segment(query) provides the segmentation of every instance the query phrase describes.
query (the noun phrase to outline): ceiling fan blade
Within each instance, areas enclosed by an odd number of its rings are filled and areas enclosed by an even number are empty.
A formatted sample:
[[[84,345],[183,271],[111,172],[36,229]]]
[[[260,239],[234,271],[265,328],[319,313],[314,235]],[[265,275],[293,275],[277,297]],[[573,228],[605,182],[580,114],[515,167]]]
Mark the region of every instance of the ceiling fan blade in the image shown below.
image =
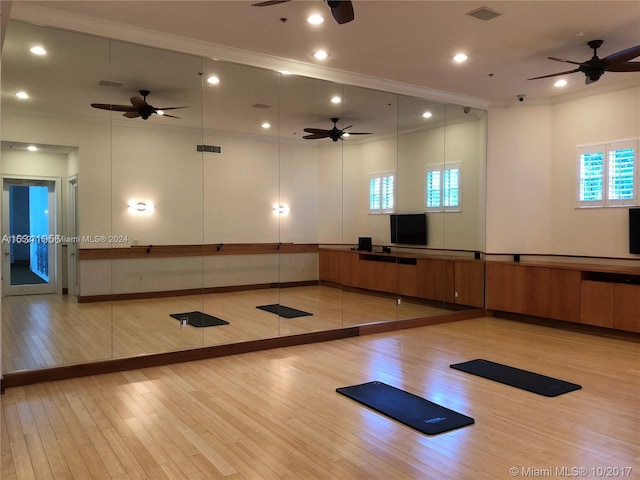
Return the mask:
[[[320,134],[327,135],[329,134],[329,130],[324,129],[312,128],[304,128],[303,131],[304,131],[311,134]]]
[[[546,57],[549,59],[562,62],[567,63],[578,65],[582,65],[580,64],[582,63],[573,61],[555,57]]]
[[[291,0],[266,0],[268,1],[264,1],[252,4],[252,6],[256,6],[260,7],[274,5],[287,2]]]
[[[616,72],[636,72],[640,71],[640,62],[626,62],[610,66],[606,69],[609,71]]]
[[[354,135],[364,135],[373,134],[370,132],[348,132],[348,134],[349,136]]]
[[[542,76],[530,78],[527,80],[530,80],[546,78],[563,75],[573,73],[580,71],[579,69],[575,69],[573,70],[572,70],[561,72],[556,73]]]
[[[319,139],[328,138],[329,136],[329,134],[328,133],[324,134],[316,133],[318,134],[312,134],[303,136],[303,139]]]
[[[627,62],[632,59],[640,56],[640,45],[638,45],[612,54],[602,59],[608,66],[612,66]]]
[[[157,110],[164,110],[162,111],[169,110],[177,109],[190,108],[187,106],[182,106],[180,107],[165,107],[167,108],[153,107]]]
[[[180,119],[181,117],[176,116],[168,114],[157,114],[160,116],[165,117],[176,118]]]
[[[134,111],[133,107],[129,105],[116,105],[96,103],[92,103],[91,106],[94,108],[113,111],[120,111],[127,112]]]
[[[129,111],[125,113],[122,115],[128,118],[135,118],[140,117],[141,114],[139,112],[135,111]]]
[[[354,20],[354,12],[352,2],[344,0],[340,1],[336,1],[328,0],[327,3],[331,9],[331,13],[338,24],[342,24],[347,23]]]
[[[353,127],[353,125],[349,125],[349,126],[343,128],[342,130],[343,132],[348,129],[352,127]]]

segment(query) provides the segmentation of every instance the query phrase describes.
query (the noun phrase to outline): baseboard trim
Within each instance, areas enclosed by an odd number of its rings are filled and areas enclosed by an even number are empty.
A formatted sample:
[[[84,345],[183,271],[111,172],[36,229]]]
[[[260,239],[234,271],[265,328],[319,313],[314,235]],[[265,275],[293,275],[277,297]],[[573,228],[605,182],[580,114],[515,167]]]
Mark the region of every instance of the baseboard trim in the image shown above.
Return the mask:
[[[388,322],[378,322],[331,330],[305,333],[301,334],[220,345],[210,346],[192,349],[122,358],[34,370],[7,373],[0,381],[0,390],[3,394],[5,389],[45,382],[61,380],[173,364],[285,347],[295,346],[354,337],[463,320],[485,316],[485,310],[474,309],[449,314]]]

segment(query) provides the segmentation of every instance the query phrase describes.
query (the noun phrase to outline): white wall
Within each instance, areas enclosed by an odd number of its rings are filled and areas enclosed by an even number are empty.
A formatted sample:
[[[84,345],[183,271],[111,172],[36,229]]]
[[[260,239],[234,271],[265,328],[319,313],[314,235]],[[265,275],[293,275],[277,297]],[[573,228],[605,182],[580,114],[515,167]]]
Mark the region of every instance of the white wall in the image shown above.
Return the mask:
[[[640,86],[607,93],[601,93],[542,106],[519,105],[515,107],[489,110],[487,177],[487,251],[491,253],[526,253],[628,257],[627,208],[576,209],[577,145],[640,137]]]

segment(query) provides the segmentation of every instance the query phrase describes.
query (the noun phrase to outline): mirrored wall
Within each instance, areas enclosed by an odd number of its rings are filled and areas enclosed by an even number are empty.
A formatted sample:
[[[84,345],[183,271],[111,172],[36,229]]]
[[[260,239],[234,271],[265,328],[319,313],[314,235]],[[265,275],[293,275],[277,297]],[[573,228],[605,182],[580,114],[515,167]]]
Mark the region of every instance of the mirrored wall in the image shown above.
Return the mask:
[[[241,342],[366,324],[436,316],[484,305],[484,234],[486,111],[294,75],[12,21],[8,26],[2,58],[2,146],[3,214],[2,367],[4,373]],[[43,56],[29,52],[37,44],[47,51]]]

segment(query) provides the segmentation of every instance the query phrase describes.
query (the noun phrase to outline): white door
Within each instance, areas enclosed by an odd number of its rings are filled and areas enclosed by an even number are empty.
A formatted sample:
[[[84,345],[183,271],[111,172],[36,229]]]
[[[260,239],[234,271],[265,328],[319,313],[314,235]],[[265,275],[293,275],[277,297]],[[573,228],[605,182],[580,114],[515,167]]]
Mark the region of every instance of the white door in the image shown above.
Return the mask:
[[[3,295],[16,295],[54,293],[56,288],[56,209],[55,181],[49,180],[4,177],[3,182],[3,219],[2,223],[3,277]]]

